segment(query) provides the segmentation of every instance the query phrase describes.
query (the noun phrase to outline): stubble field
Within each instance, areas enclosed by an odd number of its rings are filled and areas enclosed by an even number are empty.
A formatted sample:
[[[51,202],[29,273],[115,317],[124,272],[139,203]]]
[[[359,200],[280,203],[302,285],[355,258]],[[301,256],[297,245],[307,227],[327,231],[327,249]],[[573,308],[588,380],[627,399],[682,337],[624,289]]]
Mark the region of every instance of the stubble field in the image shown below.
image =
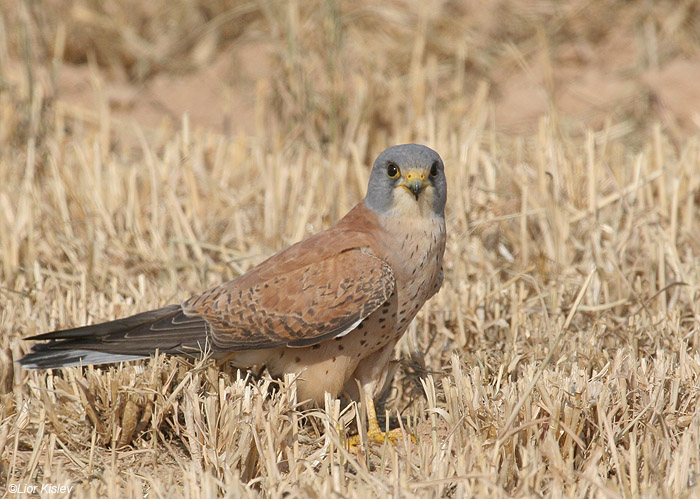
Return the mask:
[[[276,497],[653,496],[700,495],[700,60],[700,2],[386,2],[223,2],[208,0],[107,3],[9,0],[0,7],[0,488],[10,496],[47,485],[70,487],[71,497]],[[158,358],[124,365],[27,372],[15,362],[31,347],[22,338],[50,330],[112,319],[179,301],[240,274],[278,250],[332,224],[364,196],[371,161],[385,146],[421,142],[441,153],[448,178],[447,242],[444,288],[423,308],[396,349],[395,380],[381,403],[391,425],[403,425],[417,440],[348,451],[344,437],[357,432],[363,409],[328,398],[325,407],[309,408],[296,399],[293,379],[273,380],[262,369],[245,373],[206,359]]]

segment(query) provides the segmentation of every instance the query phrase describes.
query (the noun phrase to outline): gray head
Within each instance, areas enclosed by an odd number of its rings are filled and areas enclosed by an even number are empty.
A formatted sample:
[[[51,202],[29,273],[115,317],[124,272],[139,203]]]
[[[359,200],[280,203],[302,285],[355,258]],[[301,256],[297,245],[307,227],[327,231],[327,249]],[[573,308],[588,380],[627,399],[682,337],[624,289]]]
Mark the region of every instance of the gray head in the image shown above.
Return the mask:
[[[444,164],[437,152],[425,146],[417,144],[406,144],[391,147],[382,152],[375,160],[369,182],[367,194],[364,201],[367,207],[379,214],[390,215],[435,215],[444,216],[447,192]]]

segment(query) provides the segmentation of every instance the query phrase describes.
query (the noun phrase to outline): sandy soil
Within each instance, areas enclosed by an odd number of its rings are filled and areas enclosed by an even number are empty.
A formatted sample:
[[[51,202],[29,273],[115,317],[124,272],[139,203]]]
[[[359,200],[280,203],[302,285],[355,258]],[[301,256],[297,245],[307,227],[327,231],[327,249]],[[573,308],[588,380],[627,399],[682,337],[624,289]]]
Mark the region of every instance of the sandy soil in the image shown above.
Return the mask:
[[[672,7],[664,6],[670,13],[663,12],[666,24],[656,28],[647,23],[643,6],[636,2],[610,11],[614,21],[586,17],[604,15],[605,9],[590,13],[584,8],[577,16],[566,12],[559,17],[567,17],[565,28],[543,22],[547,17],[535,11],[529,14],[539,24],[528,27],[536,33],[519,41],[512,32],[506,40],[498,40],[501,31],[498,2],[488,5],[466,0],[451,6],[467,21],[463,27],[466,53],[481,54],[498,49],[499,57],[492,56],[477,67],[471,61],[465,66],[465,78],[488,83],[497,130],[510,134],[529,134],[537,129],[538,120],[552,110],[565,122],[599,130],[605,123],[661,121],[673,134],[688,135],[700,130],[700,57],[677,42],[672,51],[658,41],[675,28]],[[197,47],[193,59],[200,62],[185,72],[159,71],[137,83],[123,72],[104,64],[90,66],[79,57],[72,57],[79,63],[64,62],[55,74],[56,97],[70,106],[90,107],[98,95],[94,76],[98,74],[114,117],[135,121],[145,127],[159,126],[165,119],[178,124],[183,113],[188,113],[192,124],[226,134],[256,134],[255,97],[271,87],[271,80],[278,77],[280,68],[271,48],[272,34],[261,29],[259,23],[242,29],[241,34],[222,48]],[[8,73],[22,77],[21,62],[9,61],[16,68]],[[537,4],[527,3],[523,9],[537,9]],[[576,8],[577,2],[571,2],[567,8]]]

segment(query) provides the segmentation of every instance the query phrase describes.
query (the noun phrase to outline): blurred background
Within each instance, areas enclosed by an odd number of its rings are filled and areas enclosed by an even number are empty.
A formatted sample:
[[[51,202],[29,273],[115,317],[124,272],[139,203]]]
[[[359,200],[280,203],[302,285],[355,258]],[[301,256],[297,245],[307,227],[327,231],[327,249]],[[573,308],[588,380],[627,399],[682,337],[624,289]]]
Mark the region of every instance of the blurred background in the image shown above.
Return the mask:
[[[44,109],[58,104],[82,119],[107,111],[114,118],[153,128],[168,123],[178,126],[183,113],[188,113],[191,125],[234,136],[239,134],[272,137],[285,143],[300,139],[313,148],[345,148],[361,135],[369,141],[372,154],[394,140],[411,140],[409,126],[427,113],[439,113],[442,127],[459,127],[466,115],[476,115],[486,106],[485,118],[496,133],[527,136],[537,132],[539,120],[546,114],[571,135],[613,126],[614,135],[638,144],[648,139],[650,127],[658,121],[672,140],[679,140],[700,130],[700,1],[544,0],[456,1],[248,1],[192,0],[188,1],[4,0],[0,6],[0,96]],[[19,144],[28,127],[42,124],[4,123],[2,134],[16,134]]]
[[[0,5],[0,481],[79,483],[90,496],[170,496],[185,482],[192,498],[207,490],[235,496],[331,497],[384,497],[404,486],[408,496],[576,496],[691,496],[700,484],[700,0],[303,1],[143,0],[1,0]],[[183,367],[183,361],[161,359],[98,369],[27,372],[14,363],[28,351],[32,334],[116,318],[176,302],[243,273],[274,252],[332,224],[364,197],[370,162],[388,145],[412,141],[428,144],[444,157],[449,185],[444,283],[441,291],[425,305],[396,348],[398,371],[382,406],[408,420],[417,436],[416,452],[389,445],[354,472],[340,465],[329,428],[335,428],[341,405],[309,413],[290,408],[286,392],[269,389],[269,377],[246,384],[230,369]]]

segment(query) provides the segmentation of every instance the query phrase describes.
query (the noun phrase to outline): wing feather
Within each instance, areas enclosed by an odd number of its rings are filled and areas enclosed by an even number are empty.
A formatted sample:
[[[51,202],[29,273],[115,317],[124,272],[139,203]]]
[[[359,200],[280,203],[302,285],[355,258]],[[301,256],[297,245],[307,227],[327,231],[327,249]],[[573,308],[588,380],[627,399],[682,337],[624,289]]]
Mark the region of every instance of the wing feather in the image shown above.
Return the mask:
[[[183,304],[183,310],[186,315],[203,318],[212,328],[211,339],[214,350],[244,350],[285,346],[298,347],[311,345],[347,332],[387,301],[394,291],[395,283],[393,271],[387,263],[368,252],[359,248],[342,252],[284,273],[277,274],[250,287],[242,289],[237,281],[232,281],[192,298]]]

